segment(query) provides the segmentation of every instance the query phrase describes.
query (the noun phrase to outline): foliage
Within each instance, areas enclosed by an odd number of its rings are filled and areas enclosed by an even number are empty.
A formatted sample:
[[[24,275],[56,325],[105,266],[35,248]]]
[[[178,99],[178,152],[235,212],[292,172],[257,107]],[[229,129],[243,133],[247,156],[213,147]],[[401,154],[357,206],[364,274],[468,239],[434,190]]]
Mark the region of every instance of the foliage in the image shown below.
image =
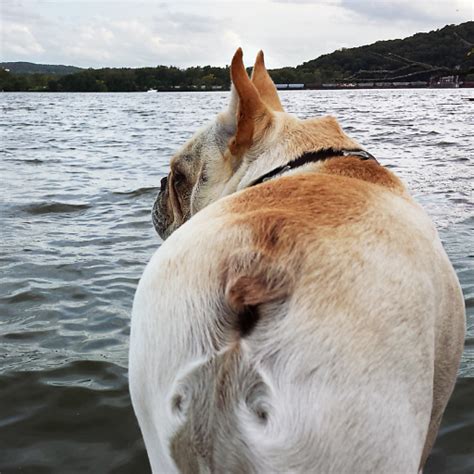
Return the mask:
[[[0,69],[7,69],[11,72],[17,74],[36,74],[57,75],[61,75],[70,74],[81,71],[81,68],[73,66],[55,65],[50,65],[38,64],[27,62],[0,62]]]
[[[419,33],[404,39],[377,42],[371,45],[354,48],[342,49],[302,64],[296,68],[300,73],[319,71],[323,80],[346,80],[352,77],[362,75],[374,77],[374,72],[385,71],[396,72],[395,77],[410,74],[416,71],[417,63],[422,63],[427,66],[446,68],[446,73],[458,66],[464,71],[474,67],[474,56],[468,54],[474,43],[474,21],[456,25],[448,25],[441,29],[427,33]],[[422,79],[429,79],[430,68],[418,67],[421,76],[424,68],[429,76]]]

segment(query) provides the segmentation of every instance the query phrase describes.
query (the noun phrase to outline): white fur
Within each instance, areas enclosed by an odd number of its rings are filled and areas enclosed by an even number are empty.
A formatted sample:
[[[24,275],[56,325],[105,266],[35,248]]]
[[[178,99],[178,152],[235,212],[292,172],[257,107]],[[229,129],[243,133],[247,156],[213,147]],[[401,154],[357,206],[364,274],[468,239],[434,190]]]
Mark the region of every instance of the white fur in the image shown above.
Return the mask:
[[[316,472],[325,473],[386,472],[415,473],[418,469],[431,411],[434,346],[434,321],[444,316],[446,305],[441,291],[447,278],[458,285],[430,221],[419,209],[395,196],[387,197],[394,216],[403,215],[407,223],[420,231],[419,254],[415,262],[396,254],[388,256],[384,248],[372,242],[365,257],[373,265],[371,274],[358,275],[357,267],[348,277],[364,280],[361,286],[356,284],[359,294],[347,294],[347,300],[357,297],[363,303],[368,316],[376,325],[372,334],[368,329],[346,321],[351,317],[346,308],[337,311],[328,300],[325,289],[318,286],[319,269],[313,276],[308,269],[285,314],[277,314],[242,345],[244,355],[252,361],[270,389],[271,397],[266,402],[272,409],[268,426],[260,427],[242,406],[239,419],[254,461],[256,472]],[[175,468],[167,453],[170,438],[182,422],[182,417],[171,413],[170,401],[183,374],[215,355],[212,339],[219,338],[216,322],[220,317],[218,304],[221,280],[216,263],[235,249],[247,245],[249,238],[243,229],[227,230],[222,207],[228,198],[203,210],[174,233],[156,253],[148,265],[138,287],[133,308],[130,360],[130,380],[131,392],[154,473],[173,472]],[[417,406],[408,403],[406,393],[418,387]],[[373,344],[373,338],[379,337],[380,325],[387,325],[388,337]],[[318,318],[310,317],[317,307],[325,323],[318,328]],[[371,371],[366,373],[365,356],[374,360]],[[371,341],[370,351],[364,355],[363,340]],[[438,267],[441,274],[432,276],[432,266]],[[335,242],[326,242],[328,253]],[[319,290],[308,294],[309,285]],[[397,277],[388,288],[385,282]],[[350,428],[350,419],[359,421]],[[450,296],[459,299],[460,293]]]

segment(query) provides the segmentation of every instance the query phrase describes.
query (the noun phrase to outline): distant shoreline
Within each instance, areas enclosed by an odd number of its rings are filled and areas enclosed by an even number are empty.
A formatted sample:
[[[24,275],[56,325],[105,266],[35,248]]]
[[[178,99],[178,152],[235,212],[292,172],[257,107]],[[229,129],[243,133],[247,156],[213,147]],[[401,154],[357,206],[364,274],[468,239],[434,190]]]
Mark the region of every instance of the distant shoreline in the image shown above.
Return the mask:
[[[474,88],[474,83],[460,85],[459,87],[444,86],[398,86],[394,85],[388,86],[341,86],[319,87],[282,88],[278,88],[279,92],[284,91],[288,91],[295,92],[313,90],[323,91],[328,90],[350,90],[354,91],[361,90],[407,90],[420,89],[443,90],[462,90]],[[146,94],[150,91],[62,91],[34,90],[28,91],[0,91],[0,93],[33,93],[56,94],[82,94],[86,93],[103,94]],[[213,89],[193,89],[182,88],[178,89],[164,89],[158,90],[151,94],[157,93],[178,93],[183,92],[202,93],[213,92],[211,93],[230,92],[229,88]]]

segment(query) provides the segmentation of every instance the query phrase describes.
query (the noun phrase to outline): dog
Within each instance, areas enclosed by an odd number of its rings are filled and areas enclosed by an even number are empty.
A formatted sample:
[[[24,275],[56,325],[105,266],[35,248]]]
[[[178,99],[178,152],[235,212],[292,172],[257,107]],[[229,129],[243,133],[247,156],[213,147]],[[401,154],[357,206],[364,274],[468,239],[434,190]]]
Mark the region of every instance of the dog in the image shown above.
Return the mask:
[[[465,327],[464,303],[459,283],[430,218],[409,195],[403,183],[343,131],[334,117],[301,120],[284,112],[276,89],[266,69],[262,51],[258,54],[250,79],[238,49],[231,62],[232,91],[229,107],[202,129],[172,157],[168,178],[164,178],[153,211],[153,222],[164,243],[152,257],[137,287],[132,314],[129,369],[131,398],[154,473],[215,473],[416,473],[422,470],[435,440],[440,421],[454,385],[463,347]]]

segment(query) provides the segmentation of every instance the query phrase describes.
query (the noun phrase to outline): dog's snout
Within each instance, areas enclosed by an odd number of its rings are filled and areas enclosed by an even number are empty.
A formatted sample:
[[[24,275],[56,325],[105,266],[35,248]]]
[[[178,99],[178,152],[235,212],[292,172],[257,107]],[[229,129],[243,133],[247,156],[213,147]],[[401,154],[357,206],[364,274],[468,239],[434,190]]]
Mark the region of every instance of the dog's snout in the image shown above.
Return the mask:
[[[166,175],[163,179],[162,177],[160,184],[161,184],[161,191],[164,191],[166,189],[167,183],[167,181],[168,179]]]

